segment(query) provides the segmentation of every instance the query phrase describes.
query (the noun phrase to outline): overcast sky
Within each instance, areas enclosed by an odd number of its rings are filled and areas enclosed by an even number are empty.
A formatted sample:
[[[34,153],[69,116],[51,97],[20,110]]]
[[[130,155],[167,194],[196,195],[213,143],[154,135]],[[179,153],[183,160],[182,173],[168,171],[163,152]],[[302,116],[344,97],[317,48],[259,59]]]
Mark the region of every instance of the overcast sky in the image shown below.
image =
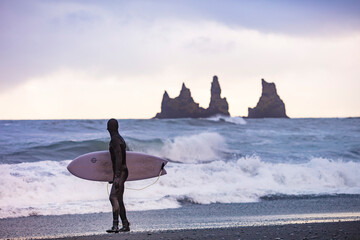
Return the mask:
[[[183,82],[191,89],[192,97],[204,108],[209,106],[212,76],[218,75],[222,91],[222,96],[227,98],[232,116],[247,116],[247,109],[256,105],[261,93],[261,79],[275,83],[279,95],[285,103],[288,117],[339,117],[360,116],[360,1],[305,0],[299,1],[274,0],[230,1],[225,0],[183,1],[127,1],[105,0],[100,1],[22,0],[0,0],[0,119],[121,118],[150,118],[160,111],[162,96],[166,89],[171,98],[178,96]]]

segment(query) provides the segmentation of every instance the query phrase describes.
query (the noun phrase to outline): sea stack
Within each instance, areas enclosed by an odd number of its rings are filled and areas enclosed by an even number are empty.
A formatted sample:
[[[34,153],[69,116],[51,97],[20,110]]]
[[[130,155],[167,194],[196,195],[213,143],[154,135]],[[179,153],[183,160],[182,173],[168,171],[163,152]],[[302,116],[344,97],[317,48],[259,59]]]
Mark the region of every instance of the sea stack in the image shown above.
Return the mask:
[[[219,82],[217,76],[213,76],[213,81],[211,85],[211,97],[209,106],[207,110],[207,115],[211,116],[216,115],[223,115],[228,116],[230,115],[228,111],[229,107],[226,98],[221,98],[221,90]]]
[[[221,98],[221,90],[217,75],[216,77],[214,75],[213,80],[211,87],[211,95],[209,107],[205,109],[199,106],[199,104],[194,101],[191,95],[191,91],[183,83],[182,88],[178,97],[174,98],[170,98],[167,92],[164,93],[161,105],[161,112],[156,114],[155,118],[163,119],[174,118],[205,118],[210,117],[216,115],[222,115],[229,116],[228,108],[228,104],[226,98]]]
[[[283,101],[280,98],[277,93],[275,84],[273,83],[269,83],[262,79],[262,94],[255,108],[248,108],[248,118],[289,118],[286,114],[285,105]]]
[[[197,118],[201,117],[205,109],[199,107],[199,104],[194,101],[191,95],[191,90],[186,87],[183,82],[182,88],[178,97],[174,98],[170,98],[167,92],[165,91],[161,105],[161,113],[156,114],[155,118],[165,119],[170,118]]]

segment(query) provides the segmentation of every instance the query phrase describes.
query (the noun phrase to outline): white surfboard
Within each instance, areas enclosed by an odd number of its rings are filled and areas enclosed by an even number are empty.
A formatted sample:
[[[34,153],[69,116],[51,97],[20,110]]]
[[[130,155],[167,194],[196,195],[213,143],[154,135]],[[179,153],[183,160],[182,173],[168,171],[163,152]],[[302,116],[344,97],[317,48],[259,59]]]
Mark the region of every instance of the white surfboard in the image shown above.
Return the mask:
[[[113,180],[113,172],[111,158],[109,151],[99,151],[97,152],[93,152],[82,155],[73,160],[67,167],[70,173],[80,178],[88,180],[99,181],[104,181],[108,182]],[[155,156],[149,155],[143,153],[131,152],[126,152],[126,157],[127,165],[129,172],[127,181],[132,181],[145,179],[154,177],[158,177],[161,171],[161,175],[167,174],[164,168],[168,161],[164,159]]]

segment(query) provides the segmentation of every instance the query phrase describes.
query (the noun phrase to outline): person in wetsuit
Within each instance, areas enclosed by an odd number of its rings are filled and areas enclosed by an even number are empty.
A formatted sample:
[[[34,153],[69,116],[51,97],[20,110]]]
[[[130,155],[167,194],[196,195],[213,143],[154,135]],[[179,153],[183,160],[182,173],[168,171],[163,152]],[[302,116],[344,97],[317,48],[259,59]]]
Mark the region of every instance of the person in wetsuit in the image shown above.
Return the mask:
[[[130,230],[130,224],[127,219],[126,212],[123,200],[124,188],[125,188],[124,184],[127,179],[128,175],[128,169],[126,163],[126,144],[124,140],[120,135],[118,131],[118,121],[115,119],[110,119],[107,124],[107,129],[110,134],[111,138],[109,145],[109,149],[111,156],[113,172],[114,172],[113,183],[110,194],[109,199],[112,205],[113,215],[113,225],[111,229],[107,230],[108,233],[126,232]],[[123,226],[120,230],[118,226],[119,222],[119,214],[122,221]]]

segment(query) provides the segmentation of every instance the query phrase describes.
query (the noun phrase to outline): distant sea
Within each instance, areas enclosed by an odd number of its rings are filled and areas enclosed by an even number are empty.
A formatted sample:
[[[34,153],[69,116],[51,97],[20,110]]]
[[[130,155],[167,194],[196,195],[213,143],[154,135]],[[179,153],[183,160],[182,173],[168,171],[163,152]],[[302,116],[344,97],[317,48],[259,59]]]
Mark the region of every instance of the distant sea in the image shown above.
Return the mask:
[[[136,120],[120,120],[120,133],[127,142],[129,151],[136,151],[158,156],[168,159],[167,172],[156,184],[143,191],[126,190],[125,195],[127,211],[140,211],[162,209],[174,209],[189,205],[226,204],[246,204],[285,199],[289,202],[304,199],[334,198],[338,196],[358,203],[360,194],[360,118],[308,119],[245,119],[238,117],[215,117],[206,119]],[[70,174],[66,168],[70,161],[80,155],[90,152],[108,149],[109,136],[106,130],[106,120],[26,120],[22,121],[0,121],[0,219],[46,215],[110,213],[111,209],[107,194],[107,183],[82,180]],[[152,183],[154,179],[126,183],[126,187],[139,188]]]

